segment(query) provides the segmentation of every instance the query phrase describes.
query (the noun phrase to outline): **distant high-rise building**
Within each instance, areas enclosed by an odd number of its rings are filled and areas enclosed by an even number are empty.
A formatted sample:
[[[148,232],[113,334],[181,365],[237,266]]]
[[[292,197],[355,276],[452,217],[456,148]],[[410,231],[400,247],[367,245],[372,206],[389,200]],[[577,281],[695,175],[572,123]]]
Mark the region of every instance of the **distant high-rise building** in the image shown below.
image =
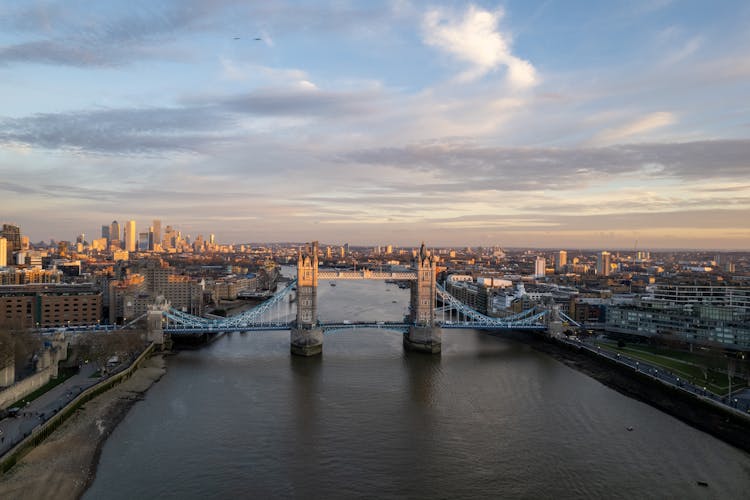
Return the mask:
[[[601,276],[609,276],[611,267],[611,255],[607,250],[600,252],[599,258],[597,264],[597,274]]]
[[[115,219],[110,226],[110,244],[114,244],[117,246],[121,247],[121,238],[120,225]]]
[[[95,239],[91,242],[91,246],[92,250],[99,251],[105,251],[107,248],[107,239],[105,238],[97,238],[99,239]]]
[[[131,252],[135,252],[137,245],[137,239],[138,235],[136,231],[136,224],[135,220],[131,220],[126,223],[124,230],[123,236],[124,242],[124,247],[126,251]]]
[[[386,248],[386,254],[391,254],[393,253],[393,249],[392,245],[387,245]]]
[[[155,238],[154,227],[150,225],[148,235],[147,249],[150,251],[154,251],[155,249],[155,242],[157,241]]]
[[[12,224],[3,224],[2,231],[0,232],[0,236],[6,239],[6,258],[8,263],[13,262],[13,254],[22,250],[20,227]]]
[[[109,243],[110,239],[110,226],[108,225],[102,225],[101,228],[101,238],[107,239],[107,243]]]
[[[209,242],[212,246],[213,245],[215,244],[215,234],[211,233],[209,236]]]
[[[4,237],[0,237],[0,267],[6,267],[7,265],[7,241]]]
[[[22,235],[21,238],[21,249],[22,251],[26,251],[30,250],[30,241],[28,236]]]
[[[546,261],[545,257],[537,256],[535,262],[535,268],[534,277],[544,277],[546,274]]]
[[[161,244],[162,240],[161,221],[161,220],[154,219],[152,222],[153,232],[153,238],[154,244]]]
[[[165,229],[163,239],[161,243],[163,250],[173,249],[176,245],[176,234],[173,228],[168,224]]]
[[[350,252],[350,247],[349,243],[345,243],[344,246],[343,245],[345,255],[348,256]]]
[[[564,250],[560,250],[558,254],[557,264],[557,268],[556,268],[558,272],[561,272],[567,264],[567,252]]]
[[[148,251],[149,249],[149,232],[142,232],[137,236],[139,236],[138,243],[138,250],[141,251]]]

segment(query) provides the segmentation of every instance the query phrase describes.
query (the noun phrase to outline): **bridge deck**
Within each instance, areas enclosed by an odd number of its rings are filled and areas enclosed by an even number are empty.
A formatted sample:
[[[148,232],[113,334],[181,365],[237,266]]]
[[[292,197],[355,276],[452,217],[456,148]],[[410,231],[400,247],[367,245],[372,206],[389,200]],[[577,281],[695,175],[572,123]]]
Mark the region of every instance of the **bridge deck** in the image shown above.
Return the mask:
[[[358,271],[318,271],[318,280],[397,280],[412,281],[417,279],[416,272],[407,271],[403,272],[392,272],[372,271],[365,269]]]

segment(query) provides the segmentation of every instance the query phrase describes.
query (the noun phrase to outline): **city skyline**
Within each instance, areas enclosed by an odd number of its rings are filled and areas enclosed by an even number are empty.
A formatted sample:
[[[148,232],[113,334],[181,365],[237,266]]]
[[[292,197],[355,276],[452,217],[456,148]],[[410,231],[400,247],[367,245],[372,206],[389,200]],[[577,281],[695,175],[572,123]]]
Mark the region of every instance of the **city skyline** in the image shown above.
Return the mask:
[[[6,2],[0,10],[0,90],[6,98],[0,117],[0,222],[17,223],[31,240],[73,240],[77,234],[98,235],[103,224],[133,220],[143,232],[154,218],[194,236],[215,233],[219,242],[325,241],[369,245],[483,246],[608,249],[748,249],[750,243],[750,120],[746,89],[750,73],[750,6],[742,2],[613,2],[596,6],[588,2],[433,2],[332,3],[284,2],[251,6],[229,0],[209,5],[196,1],[134,2],[127,7],[107,2]]]

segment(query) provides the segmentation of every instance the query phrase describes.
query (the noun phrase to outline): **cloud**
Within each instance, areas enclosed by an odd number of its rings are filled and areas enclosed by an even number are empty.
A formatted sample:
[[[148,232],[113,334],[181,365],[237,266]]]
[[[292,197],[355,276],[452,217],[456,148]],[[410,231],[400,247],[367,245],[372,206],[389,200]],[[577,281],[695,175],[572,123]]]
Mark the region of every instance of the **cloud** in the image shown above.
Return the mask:
[[[32,38],[0,47],[0,63],[36,63],[83,67],[104,67],[115,66],[146,58],[165,57],[174,58],[175,52],[166,49],[165,44],[186,31],[205,31],[216,12],[196,0],[190,0],[180,5],[169,2],[162,4],[141,4],[137,2],[122,15],[103,3],[92,5],[74,1],[66,2],[47,2],[41,5],[7,11],[2,23],[8,31]]]
[[[423,41],[428,45],[436,47],[463,62],[468,63],[470,67],[459,75],[459,80],[467,82],[476,80],[504,66],[507,71],[506,79],[511,86],[522,89],[531,87],[537,83],[537,77],[535,69],[530,62],[514,56],[511,52],[511,41],[508,35],[498,30],[498,25],[503,16],[503,10],[492,12],[470,5],[461,19],[456,19],[455,14],[439,9],[430,10],[425,14],[423,22]]]
[[[604,130],[595,136],[592,140],[592,144],[602,145],[616,143],[647,132],[673,124],[677,122],[676,116],[672,113],[668,112],[655,112],[618,127]]]
[[[184,108],[103,109],[92,111],[36,114],[28,117],[0,120],[0,144],[21,144],[43,149],[53,149],[118,154],[144,154],[157,151],[176,151],[191,152],[199,150],[205,144],[226,139],[215,135],[214,130],[228,128],[232,122],[231,118],[220,114],[209,108]]]
[[[262,39],[262,44],[269,48],[276,47],[274,32],[293,33],[313,31],[326,34],[346,32],[360,37],[364,33],[373,36],[389,28],[392,20],[389,6],[361,6],[338,2],[328,5],[313,4],[309,5],[286,1],[266,2],[248,2],[244,0],[164,0],[157,2],[150,0],[133,0],[126,6],[115,5],[111,2],[91,2],[84,0],[48,0],[28,6],[21,2],[15,7],[0,6],[0,29],[12,42],[0,47],[0,64],[35,63],[79,67],[108,67],[125,65],[146,59],[185,60],[193,56],[194,49],[176,50],[180,43],[189,42],[192,35],[209,33],[215,39],[229,39],[235,34]]]
[[[375,111],[377,102],[383,97],[377,90],[369,91],[327,91],[319,89],[309,82],[302,80],[296,88],[280,89],[259,89],[249,93],[220,98],[215,103],[228,112],[245,113],[253,115],[274,116],[323,116],[332,117],[346,115],[357,115],[369,113]]]
[[[264,120],[277,120],[272,124],[275,131],[300,124],[292,120],[285,123],[278,119],[301,118],[325,119],[327,128],[347,118],[358,119],[379,110],[387,96],[377,88],[356,91],[324,91],[303,80],[294,87],[257,89],[251,92],[220,96],[195,96],[181,100],[178,106],[171,107],[119,108],[37,114],[25,117],[0,120],[0,144],[7,148],[32,147],[50,150],[61,150],[123,155],[146,155],[156,153],[177,152],[200,153],[210,146],[225,144],[240,144],[247,141],[248,130],[252,131],[252,124],[245,123],[249,117],[257,124]]]
[[[435,189],[447,192],[481,188],[503,191],[558,190],[577,188],[606,181],[614,176],[637,176],[640,180],[675,179],[689,180],[708,179],[747,179],[750,171],[750,139],[738,140],[697,141],[684,143],[636,144],[599,147],[561,148],[524,148],[490,147],[459,143],[418,144],[401,147],[379,148],[348,152],[341,155],[340,161],[351,161],[367,165],[387,166],[431,175],[423,176],[420,191]]]

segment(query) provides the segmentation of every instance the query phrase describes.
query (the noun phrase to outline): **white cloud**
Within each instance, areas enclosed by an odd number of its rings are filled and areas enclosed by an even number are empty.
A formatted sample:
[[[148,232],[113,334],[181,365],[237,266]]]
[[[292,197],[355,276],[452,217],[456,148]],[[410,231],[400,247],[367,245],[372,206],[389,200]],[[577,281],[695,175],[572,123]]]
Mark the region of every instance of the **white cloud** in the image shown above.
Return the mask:
[[[245,81],[252,80],[264,84],[286,86],[314,86],[308,75],[305,71],[293,68],[277,68],[251,63],[243,63],[224,57],[220,57],[220,63],[222,68],[221,77],[226,80],[235,81]]]
[[[676,123],[677,120],[675,114],[668,112],[655,112],[621,126],[604,130],[595,136],[591,143],[597,145],[611,144],[663,127]]]
[[[668,54],[666,61],[668,64],[672,64],[680,62],[690,57],[698,51],[704,44],[704,38],[700,36],[696,36],[686,41],[677,49]]]
[[[504,66],[507,70],[507,82],[517,88],[527,88],[536,84],[538,79],[535,69],[531,63],[515,56],[511,52],[511,40],[509,35],[499,31],[498,25],[503,15],[502,9],[492,12],[470,5],[462,17],[457,19],[455,13],[437,9],[430,10],[425,14],[423,22],[423,41],[428,45],[436,47],[462,61],[470,64],[470,68],[459,74],[459,80],[466,82],[476,80]]]

